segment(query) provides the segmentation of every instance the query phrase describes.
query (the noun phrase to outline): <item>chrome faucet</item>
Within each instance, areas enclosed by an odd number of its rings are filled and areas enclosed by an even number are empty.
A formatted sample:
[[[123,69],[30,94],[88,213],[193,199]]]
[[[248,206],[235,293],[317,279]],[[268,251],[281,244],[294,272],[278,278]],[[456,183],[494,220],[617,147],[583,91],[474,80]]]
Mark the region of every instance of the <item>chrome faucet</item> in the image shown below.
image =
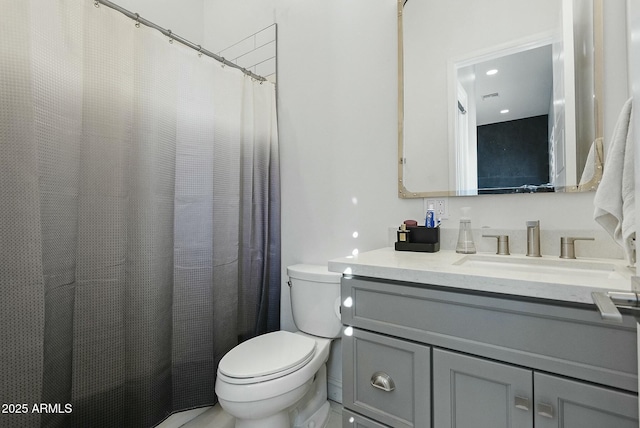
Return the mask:
[[[541,257],[540,248],[540,225],[538,220],[534,221],[526,221],[527,231],[527,252],[526,256],[535,257]]]

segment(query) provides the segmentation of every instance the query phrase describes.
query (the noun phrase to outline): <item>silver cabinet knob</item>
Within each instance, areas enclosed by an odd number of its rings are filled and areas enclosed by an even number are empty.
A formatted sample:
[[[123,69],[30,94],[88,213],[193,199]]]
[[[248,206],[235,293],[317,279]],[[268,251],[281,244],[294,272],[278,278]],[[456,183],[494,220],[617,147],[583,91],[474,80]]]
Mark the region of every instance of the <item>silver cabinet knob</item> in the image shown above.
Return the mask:
[[[574,244],[576,240],[590,240],[592,241],[596,239],[592,237],[561,237],[561,244],[560,242],[561,249],[560,258],[571,259],[576,259],[575,252],[575,244]]]
[[[554,409],[552,405],[544,403],[538,403],[537,408],[537,412],[540,416],[552,419],[554,418]]]
[[[371,378],[371,386],[378,389],[382,390],[386,392],[392,392],[395,388],[395,384],[392,378],[388,374],[379,371],[374,373]]]

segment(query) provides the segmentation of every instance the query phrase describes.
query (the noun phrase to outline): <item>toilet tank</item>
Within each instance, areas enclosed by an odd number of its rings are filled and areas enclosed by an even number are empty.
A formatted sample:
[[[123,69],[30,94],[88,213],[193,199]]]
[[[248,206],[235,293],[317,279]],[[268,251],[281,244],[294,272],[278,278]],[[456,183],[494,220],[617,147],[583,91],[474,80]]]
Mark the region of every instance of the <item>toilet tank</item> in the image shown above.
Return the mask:
[[[340,304],[340,285],[341,273],[329,272],[327,266],[300,264],[287,267],[287,274],[289,279],[291,302],[294,322],[300,331],[316,336],[331,338],[339,337],[341,333]]]

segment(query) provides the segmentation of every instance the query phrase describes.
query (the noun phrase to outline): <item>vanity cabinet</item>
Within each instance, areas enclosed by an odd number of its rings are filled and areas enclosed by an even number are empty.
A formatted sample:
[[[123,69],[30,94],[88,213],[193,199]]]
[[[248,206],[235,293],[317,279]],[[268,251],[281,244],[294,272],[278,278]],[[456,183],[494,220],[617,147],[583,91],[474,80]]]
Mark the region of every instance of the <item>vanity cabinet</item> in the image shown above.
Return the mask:
[[[622,325],[602,321],[595,307],[455,290],[422,284],[346,276],[342,281],[342,298],[352,300],[342,308],[343,323],[351,328],[343,336],[343,384],[344,426],[441,428],[562,427],[567,428],[638,427],[638,417],[635,319],[625,315]]]
[[[637,394],[626,393],[595,385],[536,372],[534,378],[536,408],[535,409],[535,428],[598,428],[602,427],[633,428],[638,428],[638,399]]]
[[[437,349],[433,351],[434,427],[480,427],[503,428],[533,428],[533,420],[530,409],[533,394],[532,371],[509,365]]]
[[[638,428],[637,395],[611,389],[487,360],[436,349],[433,353],[434,427],[551,428],[601,428],[605,427],[628,428]]]
[[[355,329],[352,335],[343,337],[343,353],[351,358],[343,363],[349,368],[343,371],[343,382],[350,386],[343,390],[343,402],[349,402],[351,409],[363,415],[391,426],[405,428],[430,426],[431,417],[430,412],[430,347],[361,330]]]

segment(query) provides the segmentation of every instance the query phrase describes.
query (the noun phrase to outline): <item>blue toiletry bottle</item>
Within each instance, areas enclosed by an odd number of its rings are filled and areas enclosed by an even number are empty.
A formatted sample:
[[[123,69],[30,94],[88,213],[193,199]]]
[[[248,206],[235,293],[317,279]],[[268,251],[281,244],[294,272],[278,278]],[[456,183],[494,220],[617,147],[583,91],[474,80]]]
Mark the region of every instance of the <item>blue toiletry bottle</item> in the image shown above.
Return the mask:
[[[436,227],[435,213],[434,206],[430,204],[426,214],[425,225],[428,228],[432,228]]]

